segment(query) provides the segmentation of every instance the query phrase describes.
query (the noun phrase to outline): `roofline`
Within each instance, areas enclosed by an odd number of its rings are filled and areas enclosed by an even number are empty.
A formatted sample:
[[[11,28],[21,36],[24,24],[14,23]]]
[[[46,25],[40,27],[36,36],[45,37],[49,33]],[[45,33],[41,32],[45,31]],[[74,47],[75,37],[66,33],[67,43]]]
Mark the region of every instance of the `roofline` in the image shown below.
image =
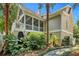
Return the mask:
[[[67,5],[64,7],[63,7],[60,9],[51,14],[51,15],[58,12],[59,11],[60,11],[66,8],[67,7],[73,8],[71,6]]]
[[[43,19],[41,16],[35,13],[31,10],[30,10],[27,8],[22,7],[19,3],[20,10],[21,8],[25,15],[26,13],[24,12],[27,12],[32,15],[37,17],[39,19]]]
[[[64,9],[68,7],[73,8],[70,5],[67,5],[61,8],[62,8],[54,12],[52,14],[50,14],[50,19],[51,17],[54,17],[54,14],[56,16],[60,14],[61,11]],[[46,16],[45,14],[44,16]],[[57,13],[58,13],[58,14]],[[57,15],[56,15],[57,14]]]
[[[19,3],[19,7],[24,11],[22,12],[26,11],[32,15],[38,17],[39,19],[43,19],[44,20],[44,18],[43,18],[39,15],[34,13],[33,11],[28,9],[29,8],[26,8],[22,7]],[[50,13],[50,18],[54,17],[55,16],[59,15],[62,10],[68,7],[73,8],[69,5],[67,5],[65,6],[60,9],[56,11],[51,14]],[[45,16],[47,15],[42,15]],[[25,13],[24,12],[24,14],[25,14]]]

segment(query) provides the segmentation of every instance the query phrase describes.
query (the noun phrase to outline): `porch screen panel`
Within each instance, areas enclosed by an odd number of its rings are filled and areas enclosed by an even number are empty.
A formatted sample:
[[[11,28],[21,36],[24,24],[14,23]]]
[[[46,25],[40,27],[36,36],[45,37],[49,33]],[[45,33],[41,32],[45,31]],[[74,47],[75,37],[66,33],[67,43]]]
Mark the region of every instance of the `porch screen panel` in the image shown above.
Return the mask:
[[[26,15],[26,29],[31,30],[32,30],[32,17]]]
[[[34,19],[34,30],[38,31],[38,20],[36,19]]]

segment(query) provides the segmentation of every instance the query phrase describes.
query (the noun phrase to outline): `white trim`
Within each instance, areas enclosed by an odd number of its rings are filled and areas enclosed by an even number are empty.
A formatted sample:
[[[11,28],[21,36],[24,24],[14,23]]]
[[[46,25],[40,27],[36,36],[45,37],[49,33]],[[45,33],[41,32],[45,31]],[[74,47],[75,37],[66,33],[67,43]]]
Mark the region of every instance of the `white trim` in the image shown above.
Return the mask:
[[[21,20],[24,15],[23,13],[18,20],[19,22]]]
[[[17,29],[14,31],[18,31],[29,32],[43,32],[41,31],[30,30],[27,30]]]
[[[61,31],[71,34],[72,34],[74,33],[64,30]]]
[[[34,28],[34,18],[32,16],[32,31]]]
[[[63,11],[63,14],[67,16],[69,16],[69,13],[68,15],[66,11]]]
[[[24,30],[26,30],[26,16],[24,14]]]
[[[74,34],[73,33],[68,31],[59,29],[60,30],[54,30],[49,32],[65,32],[70,34]]]
[[[38,31],[40,31],[40,20],[38,20]]]
[[[31,30],[26,30],[24,31],[31,32],[41,32],[43,31],[39,31]]]
[[[62,30],[52,30],[54,31],[49,31],[52,32],[58,32]]]

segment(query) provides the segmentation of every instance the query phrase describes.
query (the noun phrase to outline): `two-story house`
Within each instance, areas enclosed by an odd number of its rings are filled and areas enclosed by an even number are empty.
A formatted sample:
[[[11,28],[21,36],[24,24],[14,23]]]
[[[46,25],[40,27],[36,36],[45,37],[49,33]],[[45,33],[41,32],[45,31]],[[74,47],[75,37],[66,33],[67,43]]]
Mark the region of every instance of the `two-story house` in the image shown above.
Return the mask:
[[[41,17],[41,16],[35,13],[34,13],[26,8],[24,8],[19,5],[19,8],[17,14],[18,12],[17,18],[14,22],[12,26],[12,33],[15,33],[13,34],[18,35],[18,34],[21,30],[25,36],[27,34],[25,33],[32,32],[42,32],[46,33],[46,26],[47,28],[46,23],[46,16]],[[51,33],[56,35],[61,39],[62,39],[66,36],[74,37],[73,36],[73,19],[72,8],[70,6],[66,6],[53,13],[49,16],[50,20],[49,21],[49,29],[50,35]]]

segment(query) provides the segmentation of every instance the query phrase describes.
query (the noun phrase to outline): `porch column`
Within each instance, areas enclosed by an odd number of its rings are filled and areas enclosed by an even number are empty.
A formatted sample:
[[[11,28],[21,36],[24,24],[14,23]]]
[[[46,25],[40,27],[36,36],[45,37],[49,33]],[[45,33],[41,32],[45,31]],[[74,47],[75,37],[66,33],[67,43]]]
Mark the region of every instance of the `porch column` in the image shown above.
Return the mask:
[[[26,29],[26,16],[24,14],[24,32]]]
[[[34,30],[34,18],[32,16],[32,30]]]
[[[40,21],[38,19],[38,31],[40,31]]]

